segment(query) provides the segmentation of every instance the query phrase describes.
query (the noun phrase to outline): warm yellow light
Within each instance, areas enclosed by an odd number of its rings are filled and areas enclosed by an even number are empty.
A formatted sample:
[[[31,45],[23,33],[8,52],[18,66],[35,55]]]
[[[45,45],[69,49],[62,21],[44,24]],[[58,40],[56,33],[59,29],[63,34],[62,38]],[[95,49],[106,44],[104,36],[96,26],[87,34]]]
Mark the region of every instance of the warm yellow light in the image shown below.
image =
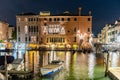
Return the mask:
[[[79,35],[80,31],[80,30],[78,30],[77,32]]]
[[[32,48],[36,48],[39,47],[39,44],[29,44],[28,47]]]
[[[78,47],[78,45],[74,44],[73,47],[73,49],[77,49]]]

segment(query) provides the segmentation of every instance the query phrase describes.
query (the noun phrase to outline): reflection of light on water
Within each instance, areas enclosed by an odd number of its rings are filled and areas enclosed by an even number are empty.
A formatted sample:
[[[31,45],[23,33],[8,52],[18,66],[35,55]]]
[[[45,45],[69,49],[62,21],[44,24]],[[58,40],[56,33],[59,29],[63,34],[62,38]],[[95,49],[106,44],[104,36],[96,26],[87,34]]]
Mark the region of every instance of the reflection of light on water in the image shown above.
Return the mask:
[[[13,46],[14,52],[13,50],[13,55],[16,60],[17,56],[17,52],[18,52],[18,56],[19,58],[23,58],[24,53],[25,55],[26,48],[26,44],[24,43],[15,43]]]
[[[118,63],[119,59],[118,52],[113,52],[111,58],[111,67],[118,67]]]
[[[50,64],[54,59],[54,52],[53,49],[50,53]]]
[[[39,71],[39,52],[37,50],[35,54],[34,52],[34,71],[36,75]]]
[[[25,58],[26,61],[25,62],[26,71],[30,70],[29,69],[29,62],[28,55],[28,51],[26,51]]]
[[[38,67],[39,67],[39,52],[38,51],[29,51],[29,52],[27,51],[25,55],[26,62],[25,62],[26,63],[25,66],[26,66],[26,71],[28,71],[28,70],[32,70],[33,67],[34,67],[34,73],[36,74],[36,73],[38,73],[39,69]],[[34,64],[33,64],[34,63]],[[34,66],[33,66],[34,65]]]
[[[94,69],[95,63],[95,58],[94,54],[90,54],[89,56],[88,63],[88,74],[89,78],[93,78]]]
[[[53,52],[54,56],[54,60],[57,60],[56,53],[56,51]]]
[[[1,72],[0,75],[0,80],[5,80],[4,76]]]
[[[18,58],[22,58],[22,52],[20,50],[18,53]]]
[[[70,53],[68,51],[66,54],[66,68],[67,72],[69,69],[70,57]]]

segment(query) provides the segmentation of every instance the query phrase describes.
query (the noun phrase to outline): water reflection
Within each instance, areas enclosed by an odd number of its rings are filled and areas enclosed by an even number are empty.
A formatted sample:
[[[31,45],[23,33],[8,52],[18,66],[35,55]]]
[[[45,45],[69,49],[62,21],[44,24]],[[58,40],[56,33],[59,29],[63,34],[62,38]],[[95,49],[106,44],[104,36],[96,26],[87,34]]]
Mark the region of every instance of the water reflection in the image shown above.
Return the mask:
[[[58,77],[60,77],[60,80],[61,80],[62,77],[62,80],[75,80],[86,79],[90,79],[88,78],[93,79],[94,75],[94,73],[95,59],[96,59],[94,54],[93,53],[89,54],[78,53],[64,52],[56,52],[56,57],[59,59],[63,60],[65,63],[64,62],[65,66],[65,71],[64,69],[65,74],[63,75],[59,74],[56,76],[60,75],[62,75]],[[53,75],[51,78],[54,80],[59,80],[59,78],[55,79],[54,79]],[[47,79],[51,79],[49,78],[51,77],[47,78]],[[45,78],[41,79],[44,80],[44,79]]]
[[[90,54],[88,60],[88,75],[90,79],[93,79],[94,75],[94,71],[95,63],[96,63],[94,54]]]
[[[31,59],[32,59],[29,65],[31,66],[31,70],[32,69],[32,65],[34,65],[34,70],[36,74],[39,72],[39,68],[38,67],[46,65],[52,61],[52,60],[56,60],[60,59],[60,60],[64,61],[64,70],[63,70],[60,72],[54,75],[47,77],[41,77],[40,80],[86,80],[95,79],[97,80],[99,77],[99,80],[100,80],[104,79],[104,73],[105,70],[104,65],[104,61],[103,61],[104,59],[103,54],[99,54],[89,53],[91,54],[77,53],[78,52],[73,53],[68,51],[67,52],[63,51],[42,51],[38,52],[34,52],[34,58],[33,60],[33,54],[32,54],[33,52],[29,52],[30,58]],[[104,80],[109,80],[109,78],[105,78],[106,79]],[[29,63],[29,58],[28,60],[27,58],[28,61],[25,62]],[[28,54],[27,52],[26,57]],[[111,61],[113,62],[116,60]]]
[[[120,66],[119,61],[120,63],[120,57],[119,52],[110,52],[110,60],[111,58],[110,63],[111,63],[110,67],[116,67]]]

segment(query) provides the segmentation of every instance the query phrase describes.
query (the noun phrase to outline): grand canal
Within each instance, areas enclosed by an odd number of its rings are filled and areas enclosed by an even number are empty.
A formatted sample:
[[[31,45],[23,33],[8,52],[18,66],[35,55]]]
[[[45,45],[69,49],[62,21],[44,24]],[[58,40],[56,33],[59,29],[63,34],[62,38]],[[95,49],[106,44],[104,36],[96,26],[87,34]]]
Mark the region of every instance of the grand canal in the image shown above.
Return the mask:
[[[34,51],[30,51],[29,54],[31,54],[30,57],[30,62],[28,62],[28,53],[26,53],[26,64],[29,63],[30,67],[27,66],[29,65],[26,65],[27,69],[34,69],[34,72],[35,76],[33,80],[110,80],[110,78],[106,77],[104,77],[105,73],[105,67],[106,65],[104,64],[106,55],[108,54],[106,53],[98,53],[100,54],[92,53],[84,53],[65,51],[39,51],[41,52]],[[64,61],[64,70],[62,70],[62,71],[51,76],[43,77],[37,77],[37,76],[39,72],[39,66],[42,65],[47,65],[50,61],[54,60],[58,60],[59,59],[63,61]],[[120,56],[119,52],[109,52],[110,56],[109,67],[115,67],[120,66]],[[43,55],[38,55],[41,54]],[[34,68],[33,66],[34,64]]]

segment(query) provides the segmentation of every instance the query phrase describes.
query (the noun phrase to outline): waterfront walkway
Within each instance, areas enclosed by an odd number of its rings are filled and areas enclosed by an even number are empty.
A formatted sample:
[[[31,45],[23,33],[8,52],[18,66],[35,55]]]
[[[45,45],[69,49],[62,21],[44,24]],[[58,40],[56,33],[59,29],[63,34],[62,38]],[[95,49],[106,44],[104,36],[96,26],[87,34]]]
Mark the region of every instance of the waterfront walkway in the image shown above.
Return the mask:
[[[111,80],[120,80],[120,67],[111,67],[113,68],[109,68],[108,72],[108,76],[111,78],[113,79]]]

